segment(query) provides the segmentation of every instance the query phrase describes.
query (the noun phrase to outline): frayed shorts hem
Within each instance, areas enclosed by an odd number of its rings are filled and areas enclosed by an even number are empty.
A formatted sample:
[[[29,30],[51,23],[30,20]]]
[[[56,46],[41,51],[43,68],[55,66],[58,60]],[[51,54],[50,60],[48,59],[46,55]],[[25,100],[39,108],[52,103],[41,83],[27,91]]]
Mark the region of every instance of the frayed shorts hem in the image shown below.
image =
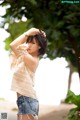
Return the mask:
[[[32,119],[29,120],[38,120],[38,116],[36,115],[35,117],[33,114],[34,118]],[[27,115],[29,114],[17,114],[17,116],[21,115],[19,116]],[[25,119],[28,120],[30,119]]]

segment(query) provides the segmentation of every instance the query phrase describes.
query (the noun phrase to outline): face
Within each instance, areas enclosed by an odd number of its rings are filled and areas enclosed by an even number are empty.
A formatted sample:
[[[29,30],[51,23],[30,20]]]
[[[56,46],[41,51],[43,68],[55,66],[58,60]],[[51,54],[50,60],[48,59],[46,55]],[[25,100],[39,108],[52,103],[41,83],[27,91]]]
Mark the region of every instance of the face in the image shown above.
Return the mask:
[[[29,54],[34,55],[38,55],[38,50],[39,52],[40,47],[36,41],[35,39],[31,42],[27,43],[28,47],[27,51],[28,51]]]

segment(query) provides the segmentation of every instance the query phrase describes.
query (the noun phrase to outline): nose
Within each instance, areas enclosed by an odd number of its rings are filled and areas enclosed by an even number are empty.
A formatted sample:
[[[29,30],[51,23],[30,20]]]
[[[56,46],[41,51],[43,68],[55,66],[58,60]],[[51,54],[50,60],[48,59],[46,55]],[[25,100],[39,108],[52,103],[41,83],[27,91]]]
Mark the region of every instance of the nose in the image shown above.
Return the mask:
[[[28,42],[26,45],[27,49],[29,46]]]
[[[31,43],[27,43],[28,48],[30,48],[31,47]]]
[[[24,49],[28,49],[28,44],[24,44],[23,48],[24,46]]]

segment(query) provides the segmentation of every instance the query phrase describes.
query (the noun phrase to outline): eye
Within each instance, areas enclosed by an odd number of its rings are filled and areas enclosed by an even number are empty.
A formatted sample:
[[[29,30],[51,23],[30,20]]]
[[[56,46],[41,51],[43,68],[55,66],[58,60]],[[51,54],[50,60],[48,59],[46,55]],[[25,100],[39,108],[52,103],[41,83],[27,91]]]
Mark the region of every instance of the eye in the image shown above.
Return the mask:
[[[33,40],[32,44],[36,44]]]

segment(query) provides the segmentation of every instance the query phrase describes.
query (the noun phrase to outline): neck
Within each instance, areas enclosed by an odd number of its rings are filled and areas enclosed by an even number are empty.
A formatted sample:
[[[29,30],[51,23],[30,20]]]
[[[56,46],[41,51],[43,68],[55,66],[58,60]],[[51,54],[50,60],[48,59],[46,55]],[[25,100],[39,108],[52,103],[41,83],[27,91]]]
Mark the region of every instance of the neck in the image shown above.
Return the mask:
[[[38,53],[32,53],[30,54],[34,57],[38,57],[37,58],[39,57]]]

